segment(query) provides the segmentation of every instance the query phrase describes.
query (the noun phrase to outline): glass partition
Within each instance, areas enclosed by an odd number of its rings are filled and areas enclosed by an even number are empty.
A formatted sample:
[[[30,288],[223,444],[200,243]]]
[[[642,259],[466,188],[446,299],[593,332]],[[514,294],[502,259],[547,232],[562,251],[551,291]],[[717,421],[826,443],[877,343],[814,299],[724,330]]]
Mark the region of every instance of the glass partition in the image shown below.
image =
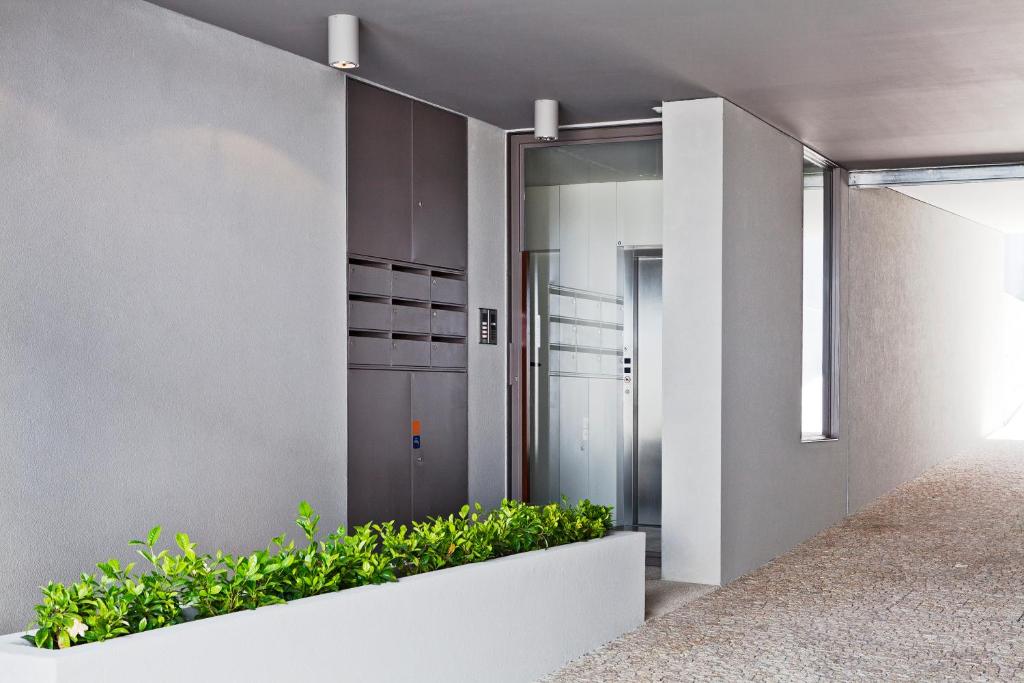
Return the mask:
[[[615,506],[617,524],[635,524],[636,464],[632,447],[636,368],[641,361],[634,352],[635,320],[633,301],[634,254],[660,248],[662,216],[661,139],[624,141],[579,143],[525,149],[524,163],[523,270],[527,392],[524,416],[530,502],[537,503],[588,498],[593,502]],[[660,375],[657,412],[658,470],[660,475]],[[660,356],[660,268],[658,280],[658,352]]]

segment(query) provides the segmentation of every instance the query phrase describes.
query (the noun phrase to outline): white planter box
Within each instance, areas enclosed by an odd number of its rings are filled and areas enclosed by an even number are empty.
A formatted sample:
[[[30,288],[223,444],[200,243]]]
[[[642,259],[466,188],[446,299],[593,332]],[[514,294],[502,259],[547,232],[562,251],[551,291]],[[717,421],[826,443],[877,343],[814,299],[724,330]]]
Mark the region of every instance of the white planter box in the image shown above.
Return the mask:
[[[305,680],[365,683],[372,681],[531,681],[641,624],[644,616],[644,534],[620,531],[601,539],[541,550],[406,578],[391,584],[362,587],[244,612],[221,616],[59,651],[37,649],[20,639],[20,634],[0,637],[0,680],[27,683],[103,683],[142,679],[150,683],[184,681],[264,681]]]

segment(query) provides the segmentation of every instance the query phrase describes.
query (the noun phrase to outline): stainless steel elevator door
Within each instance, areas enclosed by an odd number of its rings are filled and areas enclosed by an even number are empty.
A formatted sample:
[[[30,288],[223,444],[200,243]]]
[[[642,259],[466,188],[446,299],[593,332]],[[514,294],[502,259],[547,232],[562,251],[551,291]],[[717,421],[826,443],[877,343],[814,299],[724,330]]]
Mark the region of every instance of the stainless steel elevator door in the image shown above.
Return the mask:
[[[662,258],[658,256],[636,256],[635,349],[634,372],[636,473],[636,497],[637,525],[661,525],[662,405]]]

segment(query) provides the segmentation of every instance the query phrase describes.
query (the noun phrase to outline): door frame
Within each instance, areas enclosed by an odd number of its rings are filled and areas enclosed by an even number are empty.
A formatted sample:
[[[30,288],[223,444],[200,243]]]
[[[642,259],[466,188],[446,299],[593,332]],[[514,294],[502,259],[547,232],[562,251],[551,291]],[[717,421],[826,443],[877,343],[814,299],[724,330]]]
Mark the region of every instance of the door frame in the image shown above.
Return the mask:
[[[508,269],[509,275],[508,302],[508,403],[509,409],[507,495],[510,499],[529,500],[529,473],[527,445],[527,386],[524,370],[527,366],[526,352],[527,322],[525,312],[525,293],[528,258],[522,248],[524,243],[525,189],[523,178],[525,155],[528,149],[583,144],[638,141],[662,138],[662,123],[618,125],[560,130],[558,141],[538,141],[532,132],[508,134]]]

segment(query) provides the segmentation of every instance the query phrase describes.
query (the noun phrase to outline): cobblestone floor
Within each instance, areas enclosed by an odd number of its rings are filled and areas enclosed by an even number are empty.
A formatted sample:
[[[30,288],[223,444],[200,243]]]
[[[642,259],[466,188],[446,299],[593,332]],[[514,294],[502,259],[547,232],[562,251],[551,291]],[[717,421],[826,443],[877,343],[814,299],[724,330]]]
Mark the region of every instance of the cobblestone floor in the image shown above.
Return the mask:
[[[660,579],[660,568],[648,566],[645,586],[645,619],[649,620],[673,611],[717,589],[717,586],[667,581]]]
[[[712,593],[646,623],[643,627],[575,662],[547,680],[572,681],[1024,681],[1024,446],[997,448],[992,456],[960,460],[930,471],[760,569]]]

